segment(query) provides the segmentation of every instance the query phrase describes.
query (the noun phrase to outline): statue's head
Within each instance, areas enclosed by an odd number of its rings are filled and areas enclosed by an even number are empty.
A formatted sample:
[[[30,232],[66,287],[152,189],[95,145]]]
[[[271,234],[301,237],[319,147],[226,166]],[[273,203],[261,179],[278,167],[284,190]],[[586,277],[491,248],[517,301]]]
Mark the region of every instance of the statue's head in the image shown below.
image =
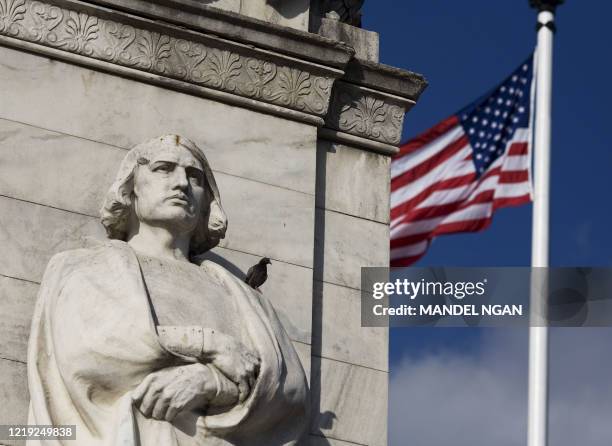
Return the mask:
[[[192,141],[177,135],[167,135],[147,141],[132,148],[123,160],[115,181],[109,190],[101,211],[102,223],[105,227],[108,237],[125,241],[131,228],[143,223],[152,226],[163,227],[176,234],[187,234],[191,236],[190,251],[192,255],[198,255],[216,246],[225,235],[227,219],[221,205],[218,189],[213,174],[203,153]]]

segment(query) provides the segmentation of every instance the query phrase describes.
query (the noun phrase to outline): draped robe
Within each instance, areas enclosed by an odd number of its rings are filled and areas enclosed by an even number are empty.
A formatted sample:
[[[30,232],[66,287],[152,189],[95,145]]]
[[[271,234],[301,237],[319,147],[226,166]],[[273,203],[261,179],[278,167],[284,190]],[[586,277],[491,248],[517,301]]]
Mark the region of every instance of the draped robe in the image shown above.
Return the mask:
[[[304,430],[308,417],[308,390],[304,371],[293,347],[269,302],[221,266],[209,261],[200,265],[227,290],[228,298],[235,299],[237,314],[261,360],[260,372],[248,399],[219,413],[191,412],[180,424],[146,418],[132,403],[132,392],[148,374],[164,368],[189,364],[191,359],[171,353],[160,341],[152,316],[147,291],[136,255],[126,242],[112,240],[97,248],[68,251],[53,256],[45,272],[34,314],[28,350],[28,379],[30,394],[29,424],[76,425],[76,441],[65,441],[68,445],[105,446],[161,445],[165,446],[294,445]],[[31,441],[27,445],[61,445],[61,440]]]

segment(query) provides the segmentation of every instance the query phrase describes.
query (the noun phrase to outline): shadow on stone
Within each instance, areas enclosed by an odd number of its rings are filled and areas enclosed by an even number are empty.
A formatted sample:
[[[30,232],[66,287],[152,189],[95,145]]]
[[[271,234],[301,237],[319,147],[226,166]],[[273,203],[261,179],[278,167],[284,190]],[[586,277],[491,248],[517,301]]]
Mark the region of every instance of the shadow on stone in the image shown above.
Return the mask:
[[[322,382],[321,378],[322,372],[321,361],[323,316],[322,312],[323,304],[316,304],[323,296],[325,232],[326,173],[327,169],[327,158],[328,152],[333,153],[335,149],[333,144],[320,139],[317,145],[316,164],[315,207],[315,240],[313,256],[313,297],[311,379],[310,383],[311,393],[311,415],[310,432],[313,440],[310,444],[321,446],[331,445],[325,436],[321,429],[331,429],[336,418],[335,412],[329,411],[321,412],[321,392]]]
[[[272,7],[283,17],[287,19],[291,19],[296,17],[308,11],[309,7],[309,3],[306,1],[296,1],[288,2],[284,0],[266,0],[266,4]]]
[[[229,271],[234,275],[240,279],[244,280],[246,276],[245,272],[244,272],[237,266],[223,257],[213,252],[209,251],[202,255],[192,259],[193,263],[200,264],[205,260],[209,260],[222,266]]]

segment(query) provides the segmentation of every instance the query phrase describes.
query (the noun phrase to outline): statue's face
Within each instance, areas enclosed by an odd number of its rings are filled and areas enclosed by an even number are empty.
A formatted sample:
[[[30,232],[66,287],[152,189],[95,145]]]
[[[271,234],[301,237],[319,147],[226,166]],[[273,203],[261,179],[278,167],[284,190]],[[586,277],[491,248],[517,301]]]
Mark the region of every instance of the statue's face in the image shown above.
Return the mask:
[[[165,147],[154,153],[146,164],[139,164],[134,176],[134,212],[139,221],[154,226],[165,227],[171,231],[183,234],[193,232],[197,226],[201,213],[202,207],[209,205],[206,191],[205,176],[201,163],[184,147]]]

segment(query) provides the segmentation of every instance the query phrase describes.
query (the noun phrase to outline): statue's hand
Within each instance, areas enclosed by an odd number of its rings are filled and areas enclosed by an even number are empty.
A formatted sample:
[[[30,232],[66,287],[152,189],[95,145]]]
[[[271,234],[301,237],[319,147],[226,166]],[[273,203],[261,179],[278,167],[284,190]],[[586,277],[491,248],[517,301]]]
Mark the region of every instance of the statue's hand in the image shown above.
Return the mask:
[[[260,360],[256,353],[248,349],[241,343],[232,337],[215,330],[209,330],[205,332],[204,349],[204,356],[210,360],[214,366],[238,386],[239,394],[239,402],[243,402],[248,396],[254,386],[257,376],[259,372]]]
[[[183,366],[168,368],[149,374],[133,392],[132,397],[134,404],[145,416],[159,420],[172,421],[180,411],[205,407],[210,400],[215,397],[217,391],[214,376],[207,366],[200,364],[192,364]]]

